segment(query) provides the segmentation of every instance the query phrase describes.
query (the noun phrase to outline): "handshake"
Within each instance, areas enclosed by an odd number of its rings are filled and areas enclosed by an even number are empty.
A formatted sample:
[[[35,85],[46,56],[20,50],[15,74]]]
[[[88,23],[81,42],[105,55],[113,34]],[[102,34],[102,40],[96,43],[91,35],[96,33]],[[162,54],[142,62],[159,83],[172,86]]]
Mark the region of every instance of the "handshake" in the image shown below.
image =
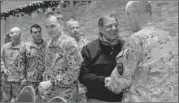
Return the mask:
[[[123,64],[122,63],[118,63],[116,68],[113,70],[114,71],[116,72],[116,70],[114,70],[117,69],[117,73],[118,74],[122,76],[123,72]],[[105,80],[105,84],[109,83],[111,80],[111,78],[112,74],[110,77],[106,77]],[[113,72],[113,74],[114,74],[114,73]]]
[[[125,74],[129,74],[124,72],[124,70],[123,65],[122,63],[118,63],[117,66],[112,72],[110,77],[106,77],[104,83],[105,83],[105,87],[109,89],[111,91],[116,94],[118,94],[127,88],[131,85],[131,80],[130,76],[129,76]]]

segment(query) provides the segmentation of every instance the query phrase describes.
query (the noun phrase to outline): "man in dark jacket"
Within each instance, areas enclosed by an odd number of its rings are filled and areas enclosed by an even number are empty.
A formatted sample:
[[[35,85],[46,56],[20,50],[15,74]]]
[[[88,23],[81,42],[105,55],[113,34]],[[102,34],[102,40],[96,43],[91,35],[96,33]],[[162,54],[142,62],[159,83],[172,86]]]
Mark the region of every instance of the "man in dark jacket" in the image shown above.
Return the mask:
[[[80,82],[86,86],[87,88],[87,92],[86,94],[88,98],[88,101],[91,102],[103,101],[114,102],[121,101],[122,95],[122,93],[121,93],[117,95],[113,93],[106,88],[105,88],[104,84],[107,79],[107,76],[108,78],[116,65],[116,56],[121,50],[123,43],[123,41],[119,38],[118,31],[118,22],[116,18],[114,16],[110,15],[106,15],[102,17],[101,17],[98,22],[99,30],[99,38],[86,45],[82,50],[82,56],[84,60],[81,65],[81,69],[79,78]]]

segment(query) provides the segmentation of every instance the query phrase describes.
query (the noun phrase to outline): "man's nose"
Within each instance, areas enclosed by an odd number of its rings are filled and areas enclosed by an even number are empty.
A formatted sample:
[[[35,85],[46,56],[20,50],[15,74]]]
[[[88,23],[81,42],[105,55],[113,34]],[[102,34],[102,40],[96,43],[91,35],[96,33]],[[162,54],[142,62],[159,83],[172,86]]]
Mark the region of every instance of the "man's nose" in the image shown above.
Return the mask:
[[[38,35],[40,35],[40,32],[35,33]]]
[[[73,28],[75,29],[73,30],[77,32],[79,30],[77,28]]]
[[[112,30],[116,30],[116,26],[114,24],[112,27]]]

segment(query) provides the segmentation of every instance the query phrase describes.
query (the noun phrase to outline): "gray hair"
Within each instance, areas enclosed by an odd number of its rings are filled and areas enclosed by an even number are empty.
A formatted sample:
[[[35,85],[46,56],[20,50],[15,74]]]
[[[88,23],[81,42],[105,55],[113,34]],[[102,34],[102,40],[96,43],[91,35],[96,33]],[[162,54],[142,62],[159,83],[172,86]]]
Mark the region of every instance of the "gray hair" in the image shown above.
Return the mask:
[[[64,22],[62,13],[58,11],[57,12],[51,11],[52,12],[48,12],[45,16],[45,20],[46,19],[52,16],[55,16],[59,22]]]
[[[103,27],[104,25],[104,20],[106,20],[108,18],[114,18],[117,22],[118,24],[118,22],[117,18],[113,15],[111,14],[107,14],[109,15],[105,15],[99,18],[98,23],[98,27]]]

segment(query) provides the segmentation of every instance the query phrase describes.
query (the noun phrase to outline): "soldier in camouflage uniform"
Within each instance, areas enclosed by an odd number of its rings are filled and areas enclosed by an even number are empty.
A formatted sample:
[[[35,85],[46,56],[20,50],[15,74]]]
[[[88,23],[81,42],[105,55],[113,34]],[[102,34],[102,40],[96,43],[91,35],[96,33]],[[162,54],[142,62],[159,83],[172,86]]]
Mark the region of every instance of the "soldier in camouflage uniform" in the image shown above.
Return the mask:
[[[80,26],[78,21],[73,19],[69,19],[71,20],[67,21],[66,26],[67,26],[67,30],[70,36],[74,38],[76,41],[78,45],[78,50],[81,52],[82,49],[89,41],[84,38],[79,34],[79,30]],[[85,86],[79,82],[78,85],[78,94],[79,92],[78,98],[78,102],[85,102],[87,97],[86,96],[86,92],[87,90]]]
[[[25,71],[26,72],[25,75],[24,85],[30,85],[34,87],[34,89],[36,89],[43,78],[43,74],[45,70],[45,55],[46,43],[42,38],[42,32],[41,27],[37,24],[35,24],[31,26],[30,30],[32,37],[32,41],[27,42],[20,50],[20,54],[19,67],[20,69]]]
[[[46,97],[44,101],[48,101],[54,97],[56,96],[60,96],[64,98],[68,101],[72,101],[74,102],[76,101],[77,87],[79,71],[80,70],[79,67],[82,60],[82,58],[79,51],[78,50],[78,46],[75,40],[71,37],[67,35],[63,34],[63,31],[64,23],[62,19],[57,17],[55,12],[51,12],[47,14],[45,18],[46,20],[46,26],[48,33],[51,38],[47,45],[46,62],[46,71],[45,75],[46,79],[43,80],[47,81],[51,81],[49,82],[52,83],[52,86],[43,92],[41,90],[42,97]]]
[[[78,21],[73,19],[69,19],[71,20],[68,20],[66,24],[67,28],[68,34],[75,39],[79,47],[80,52],[81,51],[84,45],[85,46],[89,41],[88,40],[82,37],[82,35],[80,35],[79,31],[80,25]]]
[[[158,27],[154,23],[150,22],[151,20],[151,6],[150,2],[144,1],[129,1],[126,6],[126,12],[129,24],[135,33],[129,37],[124,46],[123,51],[118,54],[117,59],[118,66],[114,70],[111,75],[111,78],[106,79],[105,86],[115,93],[120,93],[118,92],[124,91],[123,102],[178,102],[178,75],[178,71],[175,64],[177,59],[177,54],[174,49],[176,48],[170,36],[165,32]],[[123,71],[120,71],[120,69],[123,65]]]
[[[20,88],[21,82],[24,78],[23,70],[19,68],[18,67],[18,61],[19,51],[23,44],[20,39],[21,35],[21,32],[19,28],[18,27],[14,27],[10,30],[10,34],[9,35],[12,41],[5,44],[3,46],[1,50],[1,70],[2,76],[1,74],[2,82],[2,89],[1,87],[3,97],[2,102],[10,102],[10,101],[13,97],[14,99],[17,98],[19,91],[20,93]]]

